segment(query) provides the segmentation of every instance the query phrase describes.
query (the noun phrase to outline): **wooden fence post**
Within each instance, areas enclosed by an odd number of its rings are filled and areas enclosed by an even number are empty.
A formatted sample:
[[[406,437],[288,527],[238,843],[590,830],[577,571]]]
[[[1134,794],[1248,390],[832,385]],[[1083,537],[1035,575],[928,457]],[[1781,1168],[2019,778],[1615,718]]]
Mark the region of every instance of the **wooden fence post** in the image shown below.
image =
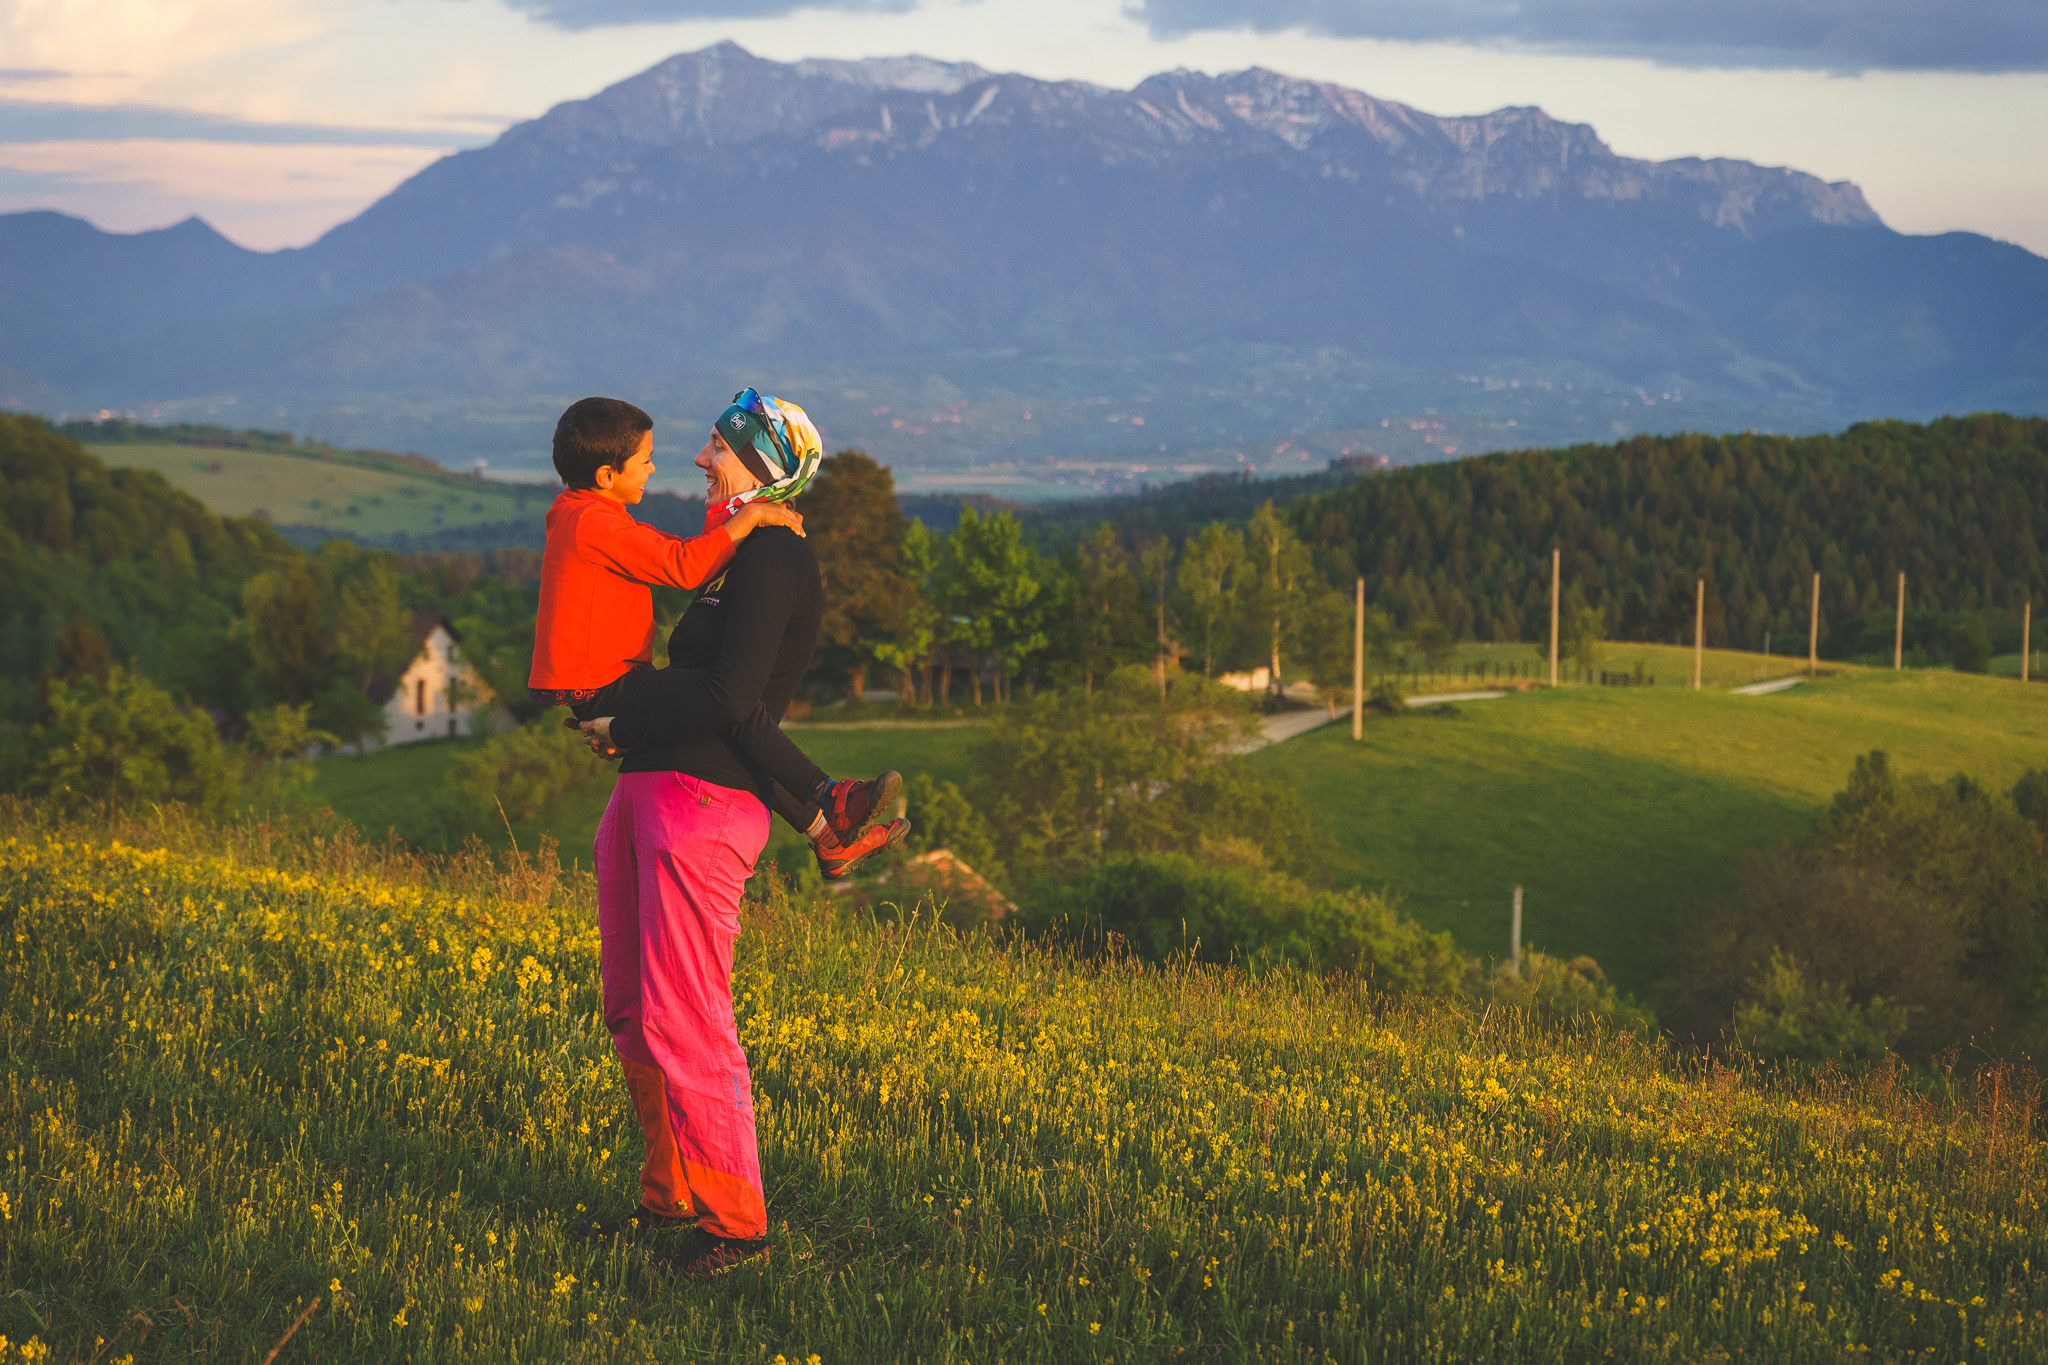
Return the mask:
[[[1517,884],[1513,890],[1513,896],[1511,920],[1511,951],[1509,969],[1512,974],[1519,976],[1522,930],[1523,887]]]
[[[2023,683],[2029,680],[2031,600],[2025,604],[2023,619],[2023,630],[2020,679]]]
[[[1556,689],[1558,682],[1560,575],[1560,549],[1553,548],[1553,577],[1550,613],[1549,685]]]
[[[1362,720],[1364,665],[1364,648],[1363,637],[1364,615],[1363,579],[1361,575],[1356,581],[1354,636],[1352,734],[1354,740],[1362,739]]]
[[[1820,574],[1816,572],[1813,578],[1812,603],[1809,649],[1809,677],[1817,676],[1818,615],[1820,599]]]
[[[1895,650],[1894,668],[1897,672],[1902,669],[1903,634],[1903,621],[1905,606],[1905,576],[1902,571],[1898,576],[1897,610],[1895,636]]]
[[[1700,690],[1702,685],[1703,663],[1704,578],[1697,581],[1696,604],[1695,656],[1692,684],[1693,690]]]

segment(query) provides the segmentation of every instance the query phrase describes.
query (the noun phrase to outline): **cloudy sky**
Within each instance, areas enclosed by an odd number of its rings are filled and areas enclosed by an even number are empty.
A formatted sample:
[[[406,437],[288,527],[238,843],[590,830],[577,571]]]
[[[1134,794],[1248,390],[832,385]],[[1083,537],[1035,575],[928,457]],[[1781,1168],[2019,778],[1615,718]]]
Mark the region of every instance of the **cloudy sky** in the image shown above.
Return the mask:
[[[196,212],[242,244],[265,249],[308,242],[435,158],[681,52],[728,38],[773,59],[917,53],[1049,78],[1077,78],[1124,87],[1173,66],[1218,72],[1256,65],[1342,83],[1444,115],[1529,104],[1592,126],[1617,150],[1634,156],[1728,155],[1858,182],[1891,225],[1910,233],[1970,229],[2048,253],[2048,0],[852,0],[813,6],[782,0],[0,0],[0,212],[55,207],[120,232],[162,226]]]

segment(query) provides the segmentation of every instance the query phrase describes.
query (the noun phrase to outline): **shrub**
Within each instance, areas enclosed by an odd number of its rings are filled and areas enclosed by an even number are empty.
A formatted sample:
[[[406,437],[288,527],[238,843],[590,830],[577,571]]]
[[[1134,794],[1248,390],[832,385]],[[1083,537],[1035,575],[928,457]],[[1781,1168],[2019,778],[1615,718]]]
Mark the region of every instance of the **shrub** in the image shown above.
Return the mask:
[[[1132,855],[1111,860],[1073,883],[1042,889],[1025,910],[1025,924],[1043,928],[1063,920],[1084,931],[1091,928],[1118,935],[1142,956],[1158,961],[1186,949],[1208,961],[1282,962],[1317,970],[1343,969],[1361,973],[1392,990],[1448,993],[1457,987],[1466,969],[1447,934],[1430,935],[1398,914],[1383,897],[1348,891],[1318,891],[1280,873],[1250,864],[1167,853]]]
[[[944,848],[969,865],[979,875],[998,887],[1006,882],[1007,870],[997,851],[996,839],[987,820],[976,810],[957,784],[950,781],[936,782],[928,775],[919,773],[905,783],[906,809],[913,826],[905,841],[906,850],[915,854]]]
[[[1524,951],[1518,970],[1511,970],[1508,963],[1497,964],[1489,977],[1479,984],[1475,993],[1489,1002],[1523,1010],[1542,1018],[1557,1020],[1599,1018],[1632,1027],[1654,1030],[1656,1019],[1645,1006],[1616,990],[1593,957],[1582,956],[1566,961],[1532,949]]]
[[[443,842],[456,843],[463,835],[501,828],[506,822],[528,823],[579,783],[601,777],[605,772],[580,735],[549,718],[496,737],[453,760],[446,790],[436,805],[437,833]]]
[[[1736,1009],[1733,1033],[1741,1044],[1758,1055],[1788,1057],[1810,1062],[1831,1059],[1876,1059],[1889,1050],[1906,1031],[1909,1011],[1876,995],[1858,1005],[1840,985],[1810,982],[1794,960],[1775,950],[1752,984],[1751,997]]]
[[[2048,881],[2041,830],[2024,815],[2039,797],[2027,778],[2004,800],[1963,776],[1946,783],[1894,773],[1882,750],[1858,757],[1847,786],[1822,813],[1805,845],[1750,855],[1742,871],[1742,904],[1708,913],[1695,936],[1694,973],[1678,990],[1699,1033],[1729,1028],[1738,1017],[1788,1055],[1806,1055],[1823,1044],[1862,1047],[1872,1035],[1921,1058],[1970,1039],[2024,1047],[2041,1039]]]
[[[149,680],[118,665],[110,667],[103,681],[90,676],[50,686],[46,721],[29,737],[25,789],[67,813],[102,805],[126,806],[177,801],[211,812],[220,810],[234,792],[235,778],[212,721],[203,713],[181,705]]]

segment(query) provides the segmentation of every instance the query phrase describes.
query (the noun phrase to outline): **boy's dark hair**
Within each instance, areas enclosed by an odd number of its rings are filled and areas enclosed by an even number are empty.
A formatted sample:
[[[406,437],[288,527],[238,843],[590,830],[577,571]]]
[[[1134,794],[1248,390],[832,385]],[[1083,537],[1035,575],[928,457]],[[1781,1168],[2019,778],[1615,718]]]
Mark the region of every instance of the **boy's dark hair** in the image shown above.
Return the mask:
[[[624,401],[605,397],[588,397],[571,404],[558,420],[552,443],[552,462],[565,486],[572,488],[593,488],[597,469],[608,465],[619,471],[638,450],[641,438],[653,428],[652,418],[640,408]]]

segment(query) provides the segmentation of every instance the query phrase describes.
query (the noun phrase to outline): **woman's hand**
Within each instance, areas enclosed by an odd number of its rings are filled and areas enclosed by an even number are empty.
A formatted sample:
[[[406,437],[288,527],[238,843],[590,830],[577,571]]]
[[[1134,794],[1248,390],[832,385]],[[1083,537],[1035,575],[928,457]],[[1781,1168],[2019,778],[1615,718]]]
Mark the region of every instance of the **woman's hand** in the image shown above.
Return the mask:
[[[782,526],[791,529],[801,537],[805,536],[802,516],[784,504],[749,503],[724,524],[728,532],[736,543],[758,528],[764,526]]]
[[[578,727],[589,741],[593,752],[606,759],[618,757],[621,751],[612,743],[610,730],[614,717],[606,716],[583,722]]]

